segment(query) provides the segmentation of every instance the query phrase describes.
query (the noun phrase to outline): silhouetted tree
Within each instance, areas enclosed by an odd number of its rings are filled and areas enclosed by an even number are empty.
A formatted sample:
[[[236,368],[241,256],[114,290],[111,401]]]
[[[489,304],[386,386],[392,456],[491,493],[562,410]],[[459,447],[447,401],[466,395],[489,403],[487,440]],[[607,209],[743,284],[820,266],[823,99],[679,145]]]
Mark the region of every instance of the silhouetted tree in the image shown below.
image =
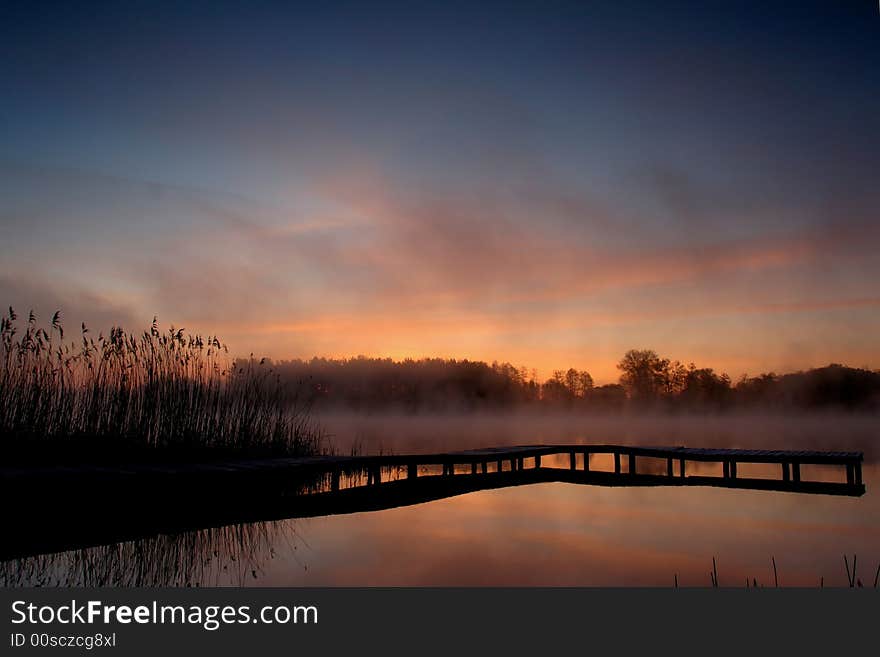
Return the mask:
[[[731,393],[730,380],[727,374],[718,375],[710,368],[696,368],[692,363],[684,373],[682,386],[678,394],[681,402],[690,407],[719,408],[729,402]]]
[[[579,373],[579,385],[582,397],[587,397],[594,388],[594,382],[592,377],[587,371],[583,371]]]
[[[549,379],[542,385],[541,392],[541,399],[548,403],[561,405],[564,404],[568,405],[573,401],[574,397],[571,391],[565,382],[563,374],[560,370]],[[556,374],[560,374],[557,378]]]
[[[590,391],[590,404],[591,408],[602,410],[614,410],[623,408],[627,401],[627,395],[624,387],[618,384],[610,384],[596,387]]]
[[[661,358],[652,350],[628,350],[617,366],[621,371],[620,382],[626,390],[630,398],[640,402],[652,401],[669,388],[669,360]]]
[[[568,389],[572,397],[581,397],[580,382],[579,372],[575,368],[571,368],[566,371],[564,378],[565,385]]]

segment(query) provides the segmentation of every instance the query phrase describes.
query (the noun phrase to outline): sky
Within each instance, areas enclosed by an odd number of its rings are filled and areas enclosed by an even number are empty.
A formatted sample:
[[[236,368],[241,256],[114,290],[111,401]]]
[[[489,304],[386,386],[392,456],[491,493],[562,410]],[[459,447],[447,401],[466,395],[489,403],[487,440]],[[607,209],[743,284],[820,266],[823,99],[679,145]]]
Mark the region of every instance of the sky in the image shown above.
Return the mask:
[[[67,325],[143,329],[153,320],[221,336],[235,353],[284,358],[371,356],[468,358],[526,365],[547,377],[556,368],[588,369],[600,384],[617,380],[616,361],[629,348],[651,348],[668,357],[739,375],[839,364],[880,368],[880,183],[880,10],[873,0],[810,2],[581,2],[231,3],[217,2],[2,3],[0,17],[0,303],[47,318],[59,308]]]

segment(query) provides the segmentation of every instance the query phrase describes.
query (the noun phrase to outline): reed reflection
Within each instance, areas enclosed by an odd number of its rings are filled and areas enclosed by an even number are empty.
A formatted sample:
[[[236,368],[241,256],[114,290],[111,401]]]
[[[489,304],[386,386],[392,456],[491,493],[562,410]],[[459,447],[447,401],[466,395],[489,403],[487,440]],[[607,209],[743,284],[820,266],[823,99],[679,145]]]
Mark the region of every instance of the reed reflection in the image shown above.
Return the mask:
[[[10,560],[0,563],[0,585],[7,587],[73,586],[82,587],[109,586],[140,587],[241,586],[258,585],[265,574],[267,564],[276,558],[280,552],[298,559],[298,547],[303,544],[295,522],[277,522],[273,521],[208,528],[176,534],[162,534],[132,541]]]

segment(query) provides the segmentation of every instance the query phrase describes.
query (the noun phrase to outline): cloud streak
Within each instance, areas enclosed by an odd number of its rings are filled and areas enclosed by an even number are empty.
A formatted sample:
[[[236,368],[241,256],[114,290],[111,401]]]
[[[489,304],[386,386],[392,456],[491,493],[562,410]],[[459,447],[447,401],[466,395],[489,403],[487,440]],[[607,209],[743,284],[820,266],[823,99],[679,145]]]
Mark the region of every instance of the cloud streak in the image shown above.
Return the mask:
[[[322,355],[445,356],[511,360],[548,370],[567,365],[591,368],[599,378],[614,379],[614,362],[624,348],[650,345],[686,359],[706,358],[714,366],[755,371],[784,353],[791,365],[792,341],[779,334],[794,333],[810,365],[842,355],[860,364],[877,364],[878,353],[842,328],[857,315],[865,329],[880,324],[880,301],[869,284],[880,272],[874,253],[879,230],[860,218],[797,229],[759,225],[768,208],[754,206],[746,236],[696,231],[685,239],[667,236],[667,218],[645,215],[634,234],[631,211],[602,198],[548,184],[527,190],[500,188],[480,194],[406,187],[376,170],[323,181],[313,186],[312,212],[290,204],[270,206],[240,197],[78,173],[71,184],[59,184],[59,173],[22,168],[15,173],[29,188],[47,190],[37,203],[1,207],[0,220],[15,233],[23,212],[37,221],[89,217],[59,243],[19,240],[19,250],[3,254],[2,300],[50,314],[57,306],[94,324],[144,324],[155,314],[170,322],[224,335],[240,353],[258,352],[277,358]],[[821,341],[837,331],[839,343],[822,347]],[[707,331],[717,335],[717,349],[708,348]]]

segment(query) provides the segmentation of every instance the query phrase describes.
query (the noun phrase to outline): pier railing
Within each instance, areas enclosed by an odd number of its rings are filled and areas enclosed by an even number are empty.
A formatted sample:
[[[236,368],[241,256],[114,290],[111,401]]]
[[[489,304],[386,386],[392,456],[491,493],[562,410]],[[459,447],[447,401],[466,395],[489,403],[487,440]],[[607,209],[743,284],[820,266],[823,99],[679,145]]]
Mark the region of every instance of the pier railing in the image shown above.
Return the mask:
[[[798,493],[856,496],[864,495],[861,452],[834,452],[593,445],[514,446],[441,453],[265,459],[191,464],[132,464],[121,466],[17,468],[0,467],[0,493],[8,502],[0,513],[8,538],[0,543],[0,560],[138,538],[149,535],[241,523],[389,509],[482,490],[552,482],[599,486],[705,486]],[[809,464],[843,469],[837,481],[808,480],[801,468]],[[778,465],[778,477],[743,477],[737,466],[756,463]],[[610,455],[611,469],[592,468],[593,455]],[[696,464],[710,463],[722,474],[711,476]],[[653,468],[642,464],[653,458]]]

